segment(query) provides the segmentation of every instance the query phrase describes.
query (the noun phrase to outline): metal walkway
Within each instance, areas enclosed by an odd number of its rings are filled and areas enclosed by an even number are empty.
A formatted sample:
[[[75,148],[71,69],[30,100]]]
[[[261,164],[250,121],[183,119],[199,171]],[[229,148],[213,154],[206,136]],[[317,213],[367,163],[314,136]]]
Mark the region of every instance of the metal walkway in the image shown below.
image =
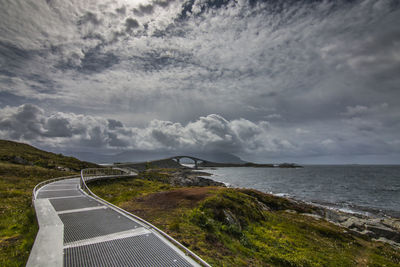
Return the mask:
[[[179,249],[150,225],[132,217],[106,202],[91,196],[82,190],[80,177],[50,182],[34,192],[35,205],[40,229],[26,266],[137,266],[199,266],[199,264]]]

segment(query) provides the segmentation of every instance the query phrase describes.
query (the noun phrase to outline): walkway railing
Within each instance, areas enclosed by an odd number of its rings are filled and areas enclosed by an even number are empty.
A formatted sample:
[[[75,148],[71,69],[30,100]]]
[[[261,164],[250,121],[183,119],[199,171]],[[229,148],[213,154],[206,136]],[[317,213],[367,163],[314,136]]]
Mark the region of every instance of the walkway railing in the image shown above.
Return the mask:
[[[80,185],[82,189],[87,190],[86,182],[105,178],[120,177],[129,176],[133,176],[137,174],[137,172],[136,171],[132,171],[120,168],[87,168],[89,169],[85,169],[81,170],[81,178]]]
[[[64,226],[48,199],[36,199],[40,189],[47,184],[62,180],[74,178],[79,178],[79,174],[73,176],[69,176],[59,177],[43,181],[37,184],[34,188],[32,194],[32,203],[35,208],[36,216],[39,228],[26,265],[28,267],[34,267],[41,266],[45,267],[56,266],[63,266],[63,242]]]
[[[129,170],[120,168],[100,168],[98,169],[94,168],[89,169],[85,169],[81,171],[81,189],[94,198],[103,203],[111,207],[119,212],[124,214],[137,220],[144,224],[146,228],[151,229],[155,231],[175,245],[181,249],[186,255],[191,257],[203,266],[212,267],[202,259],[179,242],[160,229],[150,223],[139,217],[131,213],[126,211],[111,203],[99,197],[91,191],[88,187],[86,183],[87,182],[95,180],[111,178],[118,177],[125,177],[137,175],[136,171],[130,172]]]
[[[32,195],[32,202],[34,205],[34,201],[37,199],[37,195],[40,188],[47,184],[57,181],[67,179],[75,178],[79,178],[79,175],[75,175],[71,176],[66,176],[54,178],[47,180],[41,182],[36,185],[33,190]]]

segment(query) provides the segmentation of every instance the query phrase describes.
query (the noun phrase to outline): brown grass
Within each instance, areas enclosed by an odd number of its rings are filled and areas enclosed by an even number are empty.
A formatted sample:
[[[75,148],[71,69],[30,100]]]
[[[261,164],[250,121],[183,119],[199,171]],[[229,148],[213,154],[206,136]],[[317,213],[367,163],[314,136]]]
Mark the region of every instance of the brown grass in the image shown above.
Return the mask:
[[[177,209],[182,210],[180,209],[187,210],[196,207],[197,203],[216,193],[216,192],[222,188],[216,187],[194,187],[190,188],[183,188],[151,194],[141,197],[136,198],[121,205],[122,208],[139,216],[149,220],[149,219],[156,220],[162,218],[163,216],[171,216]]]

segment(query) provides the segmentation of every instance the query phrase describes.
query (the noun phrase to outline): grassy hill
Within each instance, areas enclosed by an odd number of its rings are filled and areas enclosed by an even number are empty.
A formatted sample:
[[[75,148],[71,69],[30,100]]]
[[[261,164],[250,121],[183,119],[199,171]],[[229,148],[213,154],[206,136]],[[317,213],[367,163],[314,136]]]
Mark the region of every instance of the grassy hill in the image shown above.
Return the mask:
[[[5,140],[0,140],[0,247],[0,266],[25,266],[38,229],[34,211],[31,201],[32,191],[35,185],[40,182],[52,178],[77,174],[80,169],[98,166],[95,164],[80,161],[75,158],[47,152],[40,150],[29,145]]]
[[[0,162],[5,162],[23,165],[37,166],[49,169],[69,170],[74,171],[78,171],[82,169],[92,167],[96,167],[97,165],[92,163],[81,161],[73,157],[68,157],[61,154],[57,154],[41,150],[27,144],[20,143],[6,140],[0,140]]]

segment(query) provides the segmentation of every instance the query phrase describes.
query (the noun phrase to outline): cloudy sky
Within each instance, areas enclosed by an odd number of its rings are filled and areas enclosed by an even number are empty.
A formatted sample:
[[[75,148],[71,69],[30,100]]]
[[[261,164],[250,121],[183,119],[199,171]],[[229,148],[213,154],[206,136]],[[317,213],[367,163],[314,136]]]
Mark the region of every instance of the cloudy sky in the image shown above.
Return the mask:
[[[400,163],[400,5],[398,0],[321,1],[267,0],[66,0],[0,0],[0,138],[26,142],[42,148],[60,152],[89,151],[101,153],[114,153],[131,149],[189,151],[225,151],[257,162],[340,163]]]

